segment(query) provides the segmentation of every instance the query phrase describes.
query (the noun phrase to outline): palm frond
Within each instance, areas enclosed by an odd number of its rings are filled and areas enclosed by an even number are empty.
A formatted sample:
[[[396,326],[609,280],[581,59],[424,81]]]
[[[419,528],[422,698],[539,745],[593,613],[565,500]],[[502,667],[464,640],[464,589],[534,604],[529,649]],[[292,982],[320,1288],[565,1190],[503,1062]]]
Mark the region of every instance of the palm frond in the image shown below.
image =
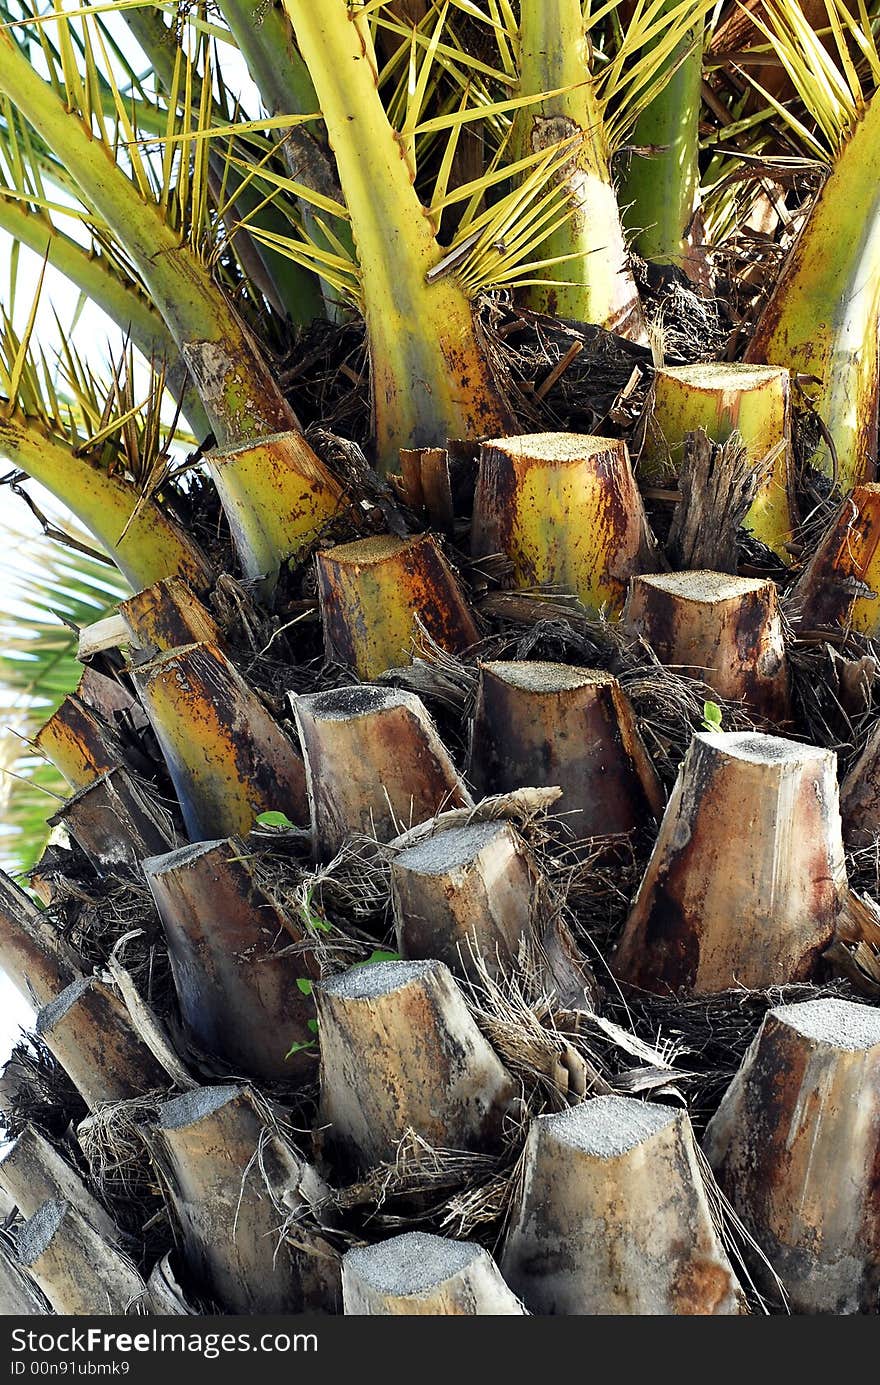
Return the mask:
[[[762,34],[790,79],[803,109],[799,112],[795,103],[779,100],[765,88],[747,66],[743,75],[781,121],[792,131],[805,149],[818,158],[832,158],[844,145],[880,82],[880,53],[873,25],[862,0],[855,14],[840,0],[825,0],[829,29],[823,33],[813,30],[798,0],[766,0],[762,13],[754,12],[751,19],[756,29]]]
[[[75,628],[99,620],[128,592],[116,571],[78,549],[34,537],[23,538],[12,529],[3,529],[3,543],[9,559],[3,576],[6,596],[0,622],[0,802],[5,830],[0,838],[0,862],[18,872],[29,869],[39,857],[48,838],[47,817],[68,789],[54,768],[35,755],[29,743],[41,725],[76,686],[83,668],[76,661],[77,638]],[[73,541],[83,545],[87,537],[67,520],[61,521]]]

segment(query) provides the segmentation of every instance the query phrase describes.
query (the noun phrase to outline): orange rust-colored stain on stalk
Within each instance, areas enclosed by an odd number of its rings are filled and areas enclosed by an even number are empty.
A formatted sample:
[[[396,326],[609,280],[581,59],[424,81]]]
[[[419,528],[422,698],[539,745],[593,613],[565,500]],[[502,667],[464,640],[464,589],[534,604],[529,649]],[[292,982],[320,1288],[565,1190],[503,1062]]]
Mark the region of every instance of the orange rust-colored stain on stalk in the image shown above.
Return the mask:
[[[792,607],[797,624],[804,630],[850,624],[856,631],[873,636],[880,632],[880,483],[869,483],[856,487],[841,505],[827,533],[794,589]]]
[[[714,1315],[724,1309],[730,1300],[731,1290],[731,1276],[729,1270],[715,1259],[697,1257],[682,1247],[682,1260],[671,1286],[670,1295],[673,1306],[670,1311],[678,1315]]]
[[[281,810],[300,823],[308,819],[304,768],[294,746],[223,654],[211,645],[196,644],[165,654],[132,672],[171,774],[191,839],[198,840],[248,832],[260,811]]]
[[[483,445],[474,508],[472,547],[477,556],[500,552],[510,558],[517,587],[551,584],[576,594],[587,607],[620,613],[629,577],[651,565],[653,545],[624,442],[574,434],[543,434],[496,440]]]
[[[111,728],[75,695],[69,695],[61,704],[57,711],[42,727],[35,740],[36,749],[47,758],[74,789],[82,789],[121,762],[121,747]]]
[[[159,652],[195,643],[208,643],[220,646],[222,641],[218,625],[211,614],[181,579],[175,577],[162,580],[143,590],[120,604],[119,610],[137,643],[143,647],[152,647]]]
[[[430,534],[406,540],[384,535],[339,546],[317,554],[318,589],[328,657],[355,670],[362,678],[374,678],[389,668],[410,662],[419,624],[441,648],[457,653],[477,641],[480,633],[450,566]]]

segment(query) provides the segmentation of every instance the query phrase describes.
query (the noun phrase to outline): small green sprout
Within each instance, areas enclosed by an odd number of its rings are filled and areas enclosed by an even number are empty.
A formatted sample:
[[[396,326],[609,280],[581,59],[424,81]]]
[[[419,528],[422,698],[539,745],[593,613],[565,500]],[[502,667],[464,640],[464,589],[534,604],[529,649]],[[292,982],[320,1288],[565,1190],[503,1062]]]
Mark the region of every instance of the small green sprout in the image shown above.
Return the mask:
[[[703,707],[703,720],[702,725],[704,730],[708,732],[718,732],[722,730],[722,724],[723,716],[722,711],[718,704],[713,701],[705,701]]]

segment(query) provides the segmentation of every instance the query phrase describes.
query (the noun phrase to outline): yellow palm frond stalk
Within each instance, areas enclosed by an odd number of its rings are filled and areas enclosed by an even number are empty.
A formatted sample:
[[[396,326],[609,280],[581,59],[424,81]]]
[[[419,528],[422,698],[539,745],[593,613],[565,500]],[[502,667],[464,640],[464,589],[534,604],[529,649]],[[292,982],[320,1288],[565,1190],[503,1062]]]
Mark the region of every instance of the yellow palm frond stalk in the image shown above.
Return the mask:
[[[282,395],[263,352],[214,279],[199,247],[207,203],[207,140],[192,140],[190,114],[185,112],[182,138],[172,111],[163,164],[163,186],[157,195],[120,95],[117,114],[119,136],[128,142],[131,177],[117,159],[115,146],[102,118],[90,107],[89,82],[83,82],[70,54],[64,65],[64,96],[39,76],[5,29],[0,35],[0,88],[70,173],[134,265],[170,331],[189,370],[219,443],[239,447],[258,442],[268,434],[286,434],[285,455],[260,482],[256,477],[246,497],[234,490],[235,532],[242,564],[249,577],[272,571],[338,508],[340,490],[302,436],[296,417]],[[170,213],[174,169],[179,169],[178,194],[183,183],[186,202],[178,209],[189,218],[184,235]],[[221,464],[214,478],[225,503],[226,474]],[[65,32],[70,21],[59,14],[58,25]],[[203,90],[206,104],[211,90],[206,81]],[[299,523],[287,524],[286,515],[296,516]],[[179,164],[174,161],[175,145],[180,148]]]
[[[75,375],[77,360],[70,350],[67,386],[79,403],[62,405],[44,361],[37,363],[30,348],[40,297],[41,279],[24,332],[20,338],[5,315],[0,327],[0,406],[0,455],[61,499],[104,548],[131,585],[136,588],[179,573],[197,592],[207,587],[211,577],[210,564],[193,539],[175,519],[148,494],[141,494],[127,465],[125,453],[127,429],[150,433],[143,459],[164,453],[155,413],[162,386],[161,376],[154,381],[154,392],[142,407],[127,407],[109,420],[88,383]]]
[[[836,51],[833,57],[807,23],[796,0],[766,0],[766,21],[755,13],[752,20],[774,46],[819,128],[814,135],[786,108],[765,92],[768,101],[820,156],[830,157],[830,171],[761,316],[747,354],[747,361],[780,364],[819,383],[810,391],[828,433],[815,453],[813,463],[848,489],[874,475],[877,451],[877,420],[879,389],[877,338],[880,315],[880,101],[867,95],[849,49],[855,48],[874,88],[880,78],[880,57],[871,28],[855,20],[841,0],[825,0]]]
[[[629,263],[616,195],[610,172],[610,153],[601,103],[590,74],[590,42],[586,32],[580,0],[522,0],[520,27],[520,82],[523,93],[554,92],[520,116],[523,149],[545,148],[565,138],[577,138],[568,162],[556,177],[566,182],[572,201],[572,217],[545,242],[546,253],[562,257],[556,269],[528,290],[528,303],[538,310],[596,324],[639,342],[647,342],[643,311]]]
[[[344,0],[329,0],[318,7],[306,0],[283,0],[299,49],[314,83],[348,209],[358,259],[360,292],[370,348],[377,454],[384,469],[397,469],[400,449],[442,443],[449,437],[479,436],[506,431],[513,421],[483,347],[472,301],[455,272],[443,272],[444,253],[414,187],[415,172],[405,142],[391,124],[379,96],[377,59],[364,5],[350,8]],[[424,58],[413,115],[412,136],[427,132],[418,122],[432,64],[430,51]]]

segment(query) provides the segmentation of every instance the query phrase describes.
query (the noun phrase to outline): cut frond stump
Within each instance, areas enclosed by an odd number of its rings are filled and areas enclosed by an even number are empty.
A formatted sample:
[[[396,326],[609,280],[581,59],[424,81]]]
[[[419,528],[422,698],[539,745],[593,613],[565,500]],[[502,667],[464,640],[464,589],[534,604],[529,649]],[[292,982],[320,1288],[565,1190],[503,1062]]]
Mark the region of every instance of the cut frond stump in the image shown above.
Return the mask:
[[[23,1217],[32,1217],[44,1202],[61,1199],[69,1201],[103,1238],[112,1243],[120,1241],[120,1231],[111,1217],[87,1188],[80,1173],[66,1161],[51,1143],[33,1127],[27,1127],[8,1147],[0,1160],[0,1186],[9,1194]]]
[[[313,1041],[307,1024],[314,1014],[314,1003],[297,988],[297,979],[314,974],[308,953],[281,953],[286,944],[303,939],[299,929],[291,939],[292,922],[258,885],[244,840],[231,838],[186,847],[146,860],[142,866],[164,928],[182,1019],[198,1045],[242,1075],[272,1080],[295,1075],[309,1063],[302,1050],[286,1058],[290,1046]]]
[[[872,637],[880,633],[880,482],[858,485],[844,501],[790,595],[790,618],[798,633],[845,626]]]
[[[16,1239],[19,1258],[58,1314],[66,1316],[100,1316],[123,1315],[138,1304],[145,1292],[145,1283],[131,1262],[90,1224],[68,1200],[54,1199],[44,1203],[19,1230]]]
[[[809,979],[831,938],[847,890],[836,777],[836,756],[831,751],[775,737],[746,732],[695,734],[670,798],[653,851],[611,966],[617,976],[648,991],[711,994],[736,986],[761,988]]]
[[[526,1146],[522,1185],[501,1263],[503,1276],[531,1312],[543,1315],[736,1315],[744,1311],[744,1299],[713,1222],[688,1115],[681,1111],[620,1096],[602,1096],[532,1122]]]
[[[439,961],[376,962],[354,967],[316,987],[321,1061],[320,1122],[328,1150],[363,1171],[393,1158],[401,1140],[409,1129],[434,1148],[484,1151],[499,1141],[503,1119],[516,1094],[514,1081],[478,1028],[449,969]]]
[[[748,710],[761,719],[777,724],[785,723],[789,713],[789,683],[783,631],[775,584],[770,580],[754,579],[707,571],[690,571],[633,578],[623,619],[646,641],[662,664],[672,666],[706,683],[723,699],[743,702]]]
[[[0,1316],[6,1317],[21,1316],[44,1316],[51,1312],[51,1306],[45,1297],[19,1262],[17,1257],[4,1240],[0,1240]]]
[[[780,1278],[795,1312],[814,1314],[872,1313],[877,1311],[880,1193],[876,1161],[880,1146],[880,1009],[829,997],[771,1009],[707,1130],[703,1146],[723,1190]]]
[[[840,800],[844,839],[850,851],[872,846],[880,835],[880,720],[872,728],[862,751],[841,783]]]
[[[254,443],[216,449],[207,456],[208,469],[219,495],[246,578],[275,577],[280,562],[293,556],[316,539],[321,529],[347,507],[341,486],[308,445],[300,432],[290,431],[267,436]]]
[[[82,961],[26,893],[4,872],[0,869],[0,967],[24,997],[39,1007],[47,1003],[70,983],[82,969]]]
[[[371,679],[411,661],[420,626],[438,646],[455,654],[475,643],[480,635],[453,571],[431,534],[405,539],[384,535],[337,546],[317,554],[318,589],[327,658],[354,670],[360,678]]]
[[[303,696],[290,695],[303,750],[314,843],[318,858],[325,859],[336,853],[349,833],[365,834],[385,843],[409,827],[427,820],[443,809],[472,806],[471,799],[423,703],[415,694],[402,690],[369,686],[351,686]]]
[[[434,1315],[482,1316],[524,1315],[524,1307],[504,1282],[492,1258],[484,1248],[472,1242],[454,1240],[415,1230],[377,1244],[350,1249],[342,1259],[343,1302],[345,1315]]]
[[[774,366],[719,363],[700,363],[659,369],[655,373],[652,414],[640,465],[649,478],[678,473],[682,468],[684,440],[688,434],[703,429],[711,441],[721,444],[738,432],[753,468],[772,460],[745,517],[743,526],[784,561],[791,561],[788,547],[794,525],[792,490],[792,459],[790,371]]]
[[[103,653],[127,647],[129,638],[127,626],[119,614],[113,614],[79,629],[77,656],[78,661],[85,663],[92,658]]]
[[[62,826],[75,841],[100,872],[109,874],[122,865],[138,872],[142,858],[169,850],[177,843],[173,820],[158,801],[153,787],[121,767],[112,770],[75,794],[49,821],[52,826]]]
[[[451,534],[454,518],[453,494],[449,453],[445,448],[424,447],[411,449],[400,449],[401,486],[406,503],[415,513],[425,515],[432,527]]]
[[[119,716],[133,717],[136,722],[143,722],[144,715],[135,695],[116,678],[107,676],[90,667],[85,667],[83,671],[76,689],[76,694],[84,704],[96,711],[104,720],[112,724]]]
[[[226,656],[211,645],[195,644],[163,654],[131,671],[169,769],[190,838],[197,841],[249,832],[261,811],[281,810],[295,823],[305,823],[308,814],[304,766],[294,746]]]
[[[440,959],[458,976],[473,974],[473,957],[479,957],[492,975],[512,969],[522,941],[531,936],[531,910],[536,878],[521,837],[509,822],[485,822],[444,831],[400,852],[392,859],[391,876],[397,947],[404,959]]]
[[[553,663],[515,661],[482,663],[472,731],[470,777],[480,794],[506,793],[527,785],[535,787],[559,786],[564,792],[558,808],[576,839],[629,831],[662,812],[663,798],[659,781],[637,727],[633,708],[614,677],[606,672]]]
[[[72,983],[57,997],[41,1009],[37,1017],[35,1030],[68,1075],[91,1110],[105,1102],[120,1101],[168,1086],[169,1079],[148,1048],[136,1034],[124,1005],[106,985],[92,977],[81,977]]]
[[[173,576],[154,584],[120,603],[119,611],[130,634],[132,643],[140,649],[155,653],[199,643],[222,647],[223,641],[217,622],[182,579]]]
[[[198,1088],[161,1105],[155,1135],[159,1154],[167,1169],[172,1201],[183,1232],[183,1252],[194,1287],[212,1294],[224,1311],[239,1314],[299,1312],[309,1309],[333,1311],[338,1291],[338,1269],[329,1253],[315,1254],[302,1247],[309,1234],[302,1225],[295,1226],[291,1245],[281,1233],[288,1214],[320,1206],[329,1193],[312,1166],[300,1158],[267,1121],[267,1113],[251,1089],[239,1084]]]
[[[147,1283],[147,1303],[152,1314],[159,1316],[194,1316],[197,1312],[188,1302],[173,1270],[170,1252],[157,1261],[150,1273]]]
[[[528,588],[548,584],[576,594],[587,608],[620,614],[628,580],[634,574],[656,568],[658,561],[624,441],[571,433],[548,433],[498,439],[482,444],[472,526],[472,552],[478,557],[501,553],[511,561],[515,586]]]
[[[122,763],[126,758],[118,735],[99,715],[74,693],[64,699],[57,710],[41,728],[34,741],[37,751],[53,764],[73,790],[79,790]]]

